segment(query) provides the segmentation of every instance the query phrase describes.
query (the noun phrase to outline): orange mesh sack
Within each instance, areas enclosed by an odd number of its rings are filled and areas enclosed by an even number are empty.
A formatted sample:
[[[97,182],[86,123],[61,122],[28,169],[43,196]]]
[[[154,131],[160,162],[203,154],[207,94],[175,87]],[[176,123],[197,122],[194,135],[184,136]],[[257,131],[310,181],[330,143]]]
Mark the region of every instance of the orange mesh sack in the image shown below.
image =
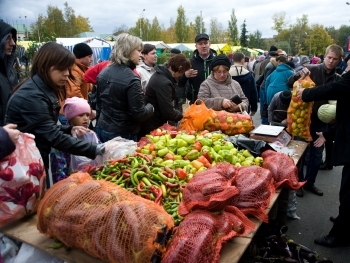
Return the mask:
[[[255,217],[264,222],[268,222],[268,215],[266,211],[271,199],[275,192],[273,177],[270,171],[259,166],[247,166],[245,167],[240,167],[235,179],[234,185],[239,189],[239,194],[233,197],[230,204],[238,208],[246,215],[251,215]]]
[[[187,215],[176,230],[168,246],[168,248],[162,261],[162,263],[182,263],[186,262],[197,263],[211,263],[219,261],[220,251],[223,243],[229,239],[236,236],[246,235],[252,231],[255,225],[241,212],[236,208],[228,205],[225,210],[219,213],[214,213],[204,210],[196,210]]]
[[[213,110],[207,108],[205,104],[202,100],[198,100],[190,106],[188,110],[184,115],[181,121],[179,128],[179,130],[184,130],[188,132],[195,131],[200,131],[204,130],[204,124],[211,115]]]
[[[215,131],[220,130],[227,135],[246,134],[255,128],[254,127],[251,117],[246,113],[231,113],[223,110],[221,111],[212,111],[212,115],[208,118],[204,124],[204,129],[211,131]]]
[[[232,186],[232,182],[234,181],[237,168],[229,163],[223,162],[225,163],[220,163],[202,172],[196,173],[186,186],[183,193],[183,197],[178,209],[179,214],[183,216],[187,214],[192,210],[199,209],[204,209],[212,211],[217,211],[221,210],[230,203],[230,199],[234,196],[238,194],[238,189],[234,186]]]
[[[292,158],[285,153],[277,152],[270,150],[265,150],[261,155],[263,158],[263,162],[262,167],[270,170],[274,178],[274,184],[276,189],[281,186],[286,187],[290,189],[296,190],[303,186],[307,182],[298,182],[298,170]]]
[[[174,224],[172,217],[160,206],[151,201],[142,198],[107,181],[102,180],[98,181],[93,180],[88,173],[78,173],[72,175],[68,178],[57,183],[47,191],[38,208],[38,230],[42,233],[57,238],[67,246],[82,249],[93,256],[109,262],[149,262],[155,252],[160,253],[165,251],[165,247],[158,243],[159,235],[166,235],[168,231],[173,228]]]
[[[312,113],[313,102],[304,102],[297,97],[297,93],[298,89],[303,88],[314,88],[315,84],[308,75],[304,79],[300,79],[293,84],[293,88],[291,101],[289,107],[287,111],[287,131],[293,136],[297,136],[303,138],[307,141],[313,141],[310,133],[311,113]]]

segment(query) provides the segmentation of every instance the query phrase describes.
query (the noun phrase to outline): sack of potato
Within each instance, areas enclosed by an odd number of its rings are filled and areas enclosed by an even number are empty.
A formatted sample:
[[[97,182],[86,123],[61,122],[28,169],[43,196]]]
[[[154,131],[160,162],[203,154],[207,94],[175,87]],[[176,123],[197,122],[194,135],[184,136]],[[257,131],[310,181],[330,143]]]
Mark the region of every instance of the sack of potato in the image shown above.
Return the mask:
[[[289,107],[287,111],[287,132],[293,136],[297,136],[302,138],[308,141],[313,141],[310,133],[311,113],[312,113],[313,102],[304,102],[297,97],[297,93],[298,89],[303,88],[314,88],[315,84],[308,75],[305,78],[297,80],[293,85],[292,98]]]
[[[211,131],[221,130],[224,133],[228,135],[244,134],[248,134],[251,130],[255,129],[250,115],[242,113],[231,113],[223,110],[221,111],[212,111],[211,115],[204,124],[204,129]]]

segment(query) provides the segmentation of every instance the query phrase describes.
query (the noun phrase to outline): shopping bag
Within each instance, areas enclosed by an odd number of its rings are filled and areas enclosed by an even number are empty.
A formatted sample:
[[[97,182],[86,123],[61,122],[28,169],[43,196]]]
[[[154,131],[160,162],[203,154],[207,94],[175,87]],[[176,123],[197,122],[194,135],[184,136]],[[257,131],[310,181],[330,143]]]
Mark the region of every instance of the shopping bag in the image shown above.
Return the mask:
[[[34,135],[25,133],[20,133],[18,141],[16,144],[16,150],[12,153],[0,161],[0,226],[2,226],[9,222],[17,220],[29,214],[36,212],[40,200],[45,190],[45,179],[46,175],[41,155],[34,141]]]
[[[198,99],[196,102],[189,106],[188,110],[187,111],[184,115],[182,120],[181,121],[180,125],[179,130],[184,130],[188,132],[195,131],[200,131],[204,130],[204,124],[211,115],[213,110],[212,109],[208,109],[203,101]]]
[[[88,164],[92,164],[90,165],[95,166],[99,165],[97,160],[94,160],[84,156],[72,155],[70,157],[70,172],[73,173],[78,172],[76,171],[81,171],[84,166]],[[79,139],[81,140],[94,143],[100,143],[100,141],[97,136],[95,132],[88,132],[90,133],[86,133],[82,138]],[[74,132],[73,137],[77,137],[77,136]]]

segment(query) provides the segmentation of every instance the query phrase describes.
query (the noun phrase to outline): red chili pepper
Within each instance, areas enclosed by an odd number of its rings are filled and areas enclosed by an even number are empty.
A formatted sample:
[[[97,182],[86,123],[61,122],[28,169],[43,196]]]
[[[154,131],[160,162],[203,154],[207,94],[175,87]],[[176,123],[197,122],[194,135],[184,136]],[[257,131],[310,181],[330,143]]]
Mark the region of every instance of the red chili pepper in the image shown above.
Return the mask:
[[[150,162],[151,161],[151,157],[148,155],[141,153],[136,152],[135,154],[134,152],[134,156],[138,156],[146,160],[146,162]]]
[[[162,192],[161,188],[158,188],[158,193],[156,195],[155,203],[161,205],[162,195],[163,192]]]
[[[143,192],[147,190],[146,189],[142,189],[145,185],[142,181],[138,184],[137,189],[139,192]]]
[[[114,176],[118,174],[118,172],[113,172],[108,175],[110,176]]]
[[[127,158],[117,158],[119,159],[110,160],[109,163],[111,165],[113,165],[117,163],[118,161],[118,163],[122,163],[129,162],[129,159]]]
[[[196,140],[194,144],[193,147],[194,145],[193,149],[195,149],[199,151],[201,150],[202,146],[201,142],[197,141]]]
[[[168,177],[172,178],[175,177],[175,171],[173,170],[169,167],[165,167],[165,171],[169,173],[168,174],[172,175]]]
[[[211,158],[208,150],[204,150],[203,152],[203,156],[207,159],[209,163],[212,163],[212,158]]]
[[[177,171],[177,175],[180,180],[182,180],[186,179],[187,175],[187,173],[184,169],[180,168],[178,168]]]
[[[151,173],[150,168],[146,165],[141,165],[139,169],[137,170],[142,171],[144,171],[146,174],[150,174]]]
[[[164,183],[167,187],[171,188],[179,186],[180,185],[176,183],[164,182]]]
[[[204,165],[206,168],[210,168],[211,167],[211,163],[209,163],[209,162],[203,155],[201,156],[200,156],[197,160],[203,164],[204,164]]]

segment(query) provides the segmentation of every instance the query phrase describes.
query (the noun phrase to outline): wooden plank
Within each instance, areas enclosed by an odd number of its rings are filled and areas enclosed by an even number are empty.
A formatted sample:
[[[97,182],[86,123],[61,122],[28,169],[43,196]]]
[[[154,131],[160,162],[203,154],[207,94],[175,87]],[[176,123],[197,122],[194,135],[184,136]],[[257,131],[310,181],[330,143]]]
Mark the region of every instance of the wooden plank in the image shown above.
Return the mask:
[[[302,141],[291,140],[287,146],[287,148],[294,149],[295,151],[295,152],[291,158],[295,161],[293,162],[297,165],[300,159],[303,155],[309,143]]]
[[[222,248],[220,256],[219,263],[231,263],[238,262],[244,253],[246,249],[249,245],[251,241],[251,239],[250,238],[240,237],[235,237],[228,242],[224,244],[223,248]]]
[[[35,216],[25,218],[17,221],[13,223],[0,228],[0,232],[8,236],[30,245],[47,253],[65,261],[69,263],[106,263],[106,262],[96,258],[89,255],[85,252],[79,249],[70,249],[68,250],[64,247],[57,249],[50,248],[55,242],[53,238],[50,238],[44,235],[39,232],[36,226],[37,222],[37,218],[35,214]]]

